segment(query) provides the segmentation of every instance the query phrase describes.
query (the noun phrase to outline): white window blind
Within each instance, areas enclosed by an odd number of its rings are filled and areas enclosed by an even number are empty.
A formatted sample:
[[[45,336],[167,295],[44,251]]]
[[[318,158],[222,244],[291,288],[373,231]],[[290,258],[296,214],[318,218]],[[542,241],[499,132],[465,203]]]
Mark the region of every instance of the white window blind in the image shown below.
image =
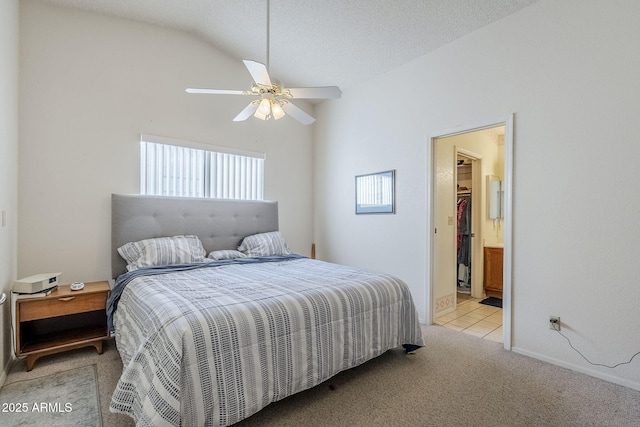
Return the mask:
[[[203,149],[148,141],[143,137],[141,144],[141,194],[155,195],[255,200],[263,200],[264,188],[264,158],[219,151],[211,151]]]

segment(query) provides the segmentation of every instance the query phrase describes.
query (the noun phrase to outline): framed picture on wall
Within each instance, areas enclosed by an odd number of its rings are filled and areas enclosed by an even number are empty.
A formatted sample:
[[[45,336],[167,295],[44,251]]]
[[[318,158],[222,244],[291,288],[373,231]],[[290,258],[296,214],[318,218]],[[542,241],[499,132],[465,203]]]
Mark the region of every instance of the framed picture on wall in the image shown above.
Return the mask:
[[[355,214],[395,214],[395,170],[388,171],[380,172],[363,175],[359,175],[355,177],[355,197],[356,203]]]

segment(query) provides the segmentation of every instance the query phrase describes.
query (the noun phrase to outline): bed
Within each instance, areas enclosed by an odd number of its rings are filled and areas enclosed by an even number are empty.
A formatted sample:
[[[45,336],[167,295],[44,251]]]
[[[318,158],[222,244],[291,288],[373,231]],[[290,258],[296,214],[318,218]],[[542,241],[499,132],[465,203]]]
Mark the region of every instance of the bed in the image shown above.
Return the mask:
[[[167,426],[190,425],[228,426],[246,418],[273,402],[321,383],[341,371],[357,366],[393,348],[403,346],[407,352],[413,352],[424,344],[414,305],[407,284],[392,276],[314,260],[291,253],[278,230],[278,202],[216,200],[127,195],[112,195],[112,275],[116,279],[108,304],[109,320],[123,364],[123,371],[112,397],[109,410],[129,415],[141,426]],[[142,247],[134,242],[165,242],[154,256],[170,247],[171,263],[134,263],[126,249]],[[203,260],[189,249],[196,240],[202,244]]]

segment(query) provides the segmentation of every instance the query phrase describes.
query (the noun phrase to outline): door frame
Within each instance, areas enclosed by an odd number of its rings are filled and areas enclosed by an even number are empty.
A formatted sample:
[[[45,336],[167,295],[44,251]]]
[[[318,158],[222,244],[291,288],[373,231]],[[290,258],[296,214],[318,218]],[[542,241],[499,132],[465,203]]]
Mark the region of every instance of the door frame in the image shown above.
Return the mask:
[[[505,117],[430,133],[428,137],[427,161],[428,179],[427,188],[428,192],[427,203],[428,220],[426,241],[428,255],[427,259],[426,302],[426,320],[429,325],[433,324],[435,310],[434,305],[433,261],[434,247],[434,231],[435,227],[434,214],[435,202],[434,198],[435,188],[435,151],[436,139],[443,138],[500,126],[505,126],[504,144],[504,175],[503,179],[504,193],[504,223],[503,227],[504,243],[503,286],[503,345],[506,350],[511,350],[512,320],[512,273],[513,245],[512,238],[513,216],[512,210],[513,168],[513,133],[514,113]]]

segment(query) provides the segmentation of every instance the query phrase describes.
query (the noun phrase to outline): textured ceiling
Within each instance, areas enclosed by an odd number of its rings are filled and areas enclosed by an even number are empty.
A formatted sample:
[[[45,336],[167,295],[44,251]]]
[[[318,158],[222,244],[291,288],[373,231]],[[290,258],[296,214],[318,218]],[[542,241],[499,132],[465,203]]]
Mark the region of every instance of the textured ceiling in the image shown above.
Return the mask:
[[[307,86],[338,85],[344,90],[421,56],[445,44],[534,3],[539,0],[271,0],[270,35],[270,74],[290,87]],[[191,32],[237,58],[266,62],[266,0],[44,0],[50,3],[127,18]],[[224,82],[211,82],[210,87],[225,88]]]

